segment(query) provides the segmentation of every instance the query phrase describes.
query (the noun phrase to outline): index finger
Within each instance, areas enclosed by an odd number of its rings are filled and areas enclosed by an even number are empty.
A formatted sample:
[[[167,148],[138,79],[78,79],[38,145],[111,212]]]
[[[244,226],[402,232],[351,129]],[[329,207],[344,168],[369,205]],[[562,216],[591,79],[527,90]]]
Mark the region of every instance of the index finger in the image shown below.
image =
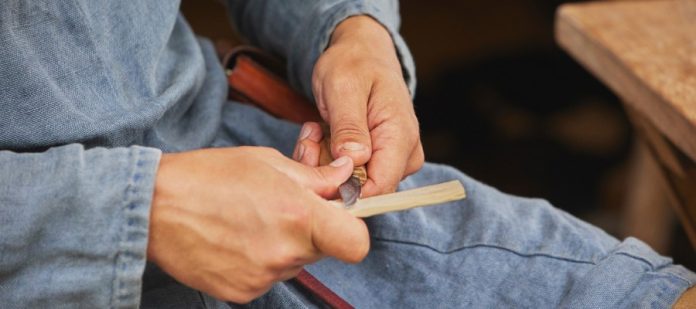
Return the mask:
[[[364,259],[369,250],[370,244],[369,236],[366,224],[362,220],[355,217],[344,209],[335,207],[323,199],[318,203],[311,203],[312,207],[313,220],[312,225],[312,241],[315,247],[322,253],[331,256],[348,263],[357,263]]]

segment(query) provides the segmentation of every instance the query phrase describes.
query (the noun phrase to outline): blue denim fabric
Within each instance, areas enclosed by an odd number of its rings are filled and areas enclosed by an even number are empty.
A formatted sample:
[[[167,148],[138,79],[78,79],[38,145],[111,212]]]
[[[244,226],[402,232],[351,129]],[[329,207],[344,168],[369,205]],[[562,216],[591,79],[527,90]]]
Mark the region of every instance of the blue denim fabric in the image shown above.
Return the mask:
[[[0,219],[0,307],[139,307],[235,307],[183,286],[150,264],[146,269],[146,247],[153,185],[161,152],[242,145],[269,145],[289,154],[299,127],[273,118],[249,106],[226,102],[226,80],[210,43],[196,38],[178,11],[177,1],[146,1],[132,2],[85,0],[8,0],[0,2]],[[514,197],[499,192],[447,167],[429,164],[419,173],[402,182],[401,189],[452,179],[462,180],[470,194],[465,202],[387,215],[368,220],[373,248],[367,259],[359,265],[347,265],[328,259],[307,268],[323,282],[358,307],[396,306],[403,307],[666,307],[696,281],[696,276],[632,238],[621,242],[539,200]],[[342,0],[306,1],[228,0],[229,10],[238,28],[251,40],[287,59],[292,84],[309,95],[311,70],[336,23],[354,14],[372,15],[390,31],[398,49],[411,91],[416,89],[412,58],[398,33],[398,6],[396,1]],[[290,283],[279,283],[267,294],[252,303],[251,307],[315,307],[315,300]]]
[[[630,237],[621,241],[551,205],[546,200],[511,196],[479,182],[448,166],[428,162],[421,171],[405,179],[400,185],[400,190],[456,179],[463,183],[467,191],[467,198],[459,202],[389,214],[367,219],[372,247],[368,256],[361,264],[349,265],[333,259],[326,259],[305,268],[339,295],[358,308],[645,308],[668,308],[687,288],[696,284],[696,274],[659,255],[639,240]],[[193,299],[211,308],[276,308],[313,308],[322,306],[291,282],[278,283],[269,293],[245,306],[225,303],[184,287],[151,265],[144,280],[143,308],[157,308],[162,306],[185,307],[192,304],[184,300]],[[274,147],[287,153],[292,149],[292,139],[276,139],[278,131],[292,138],[298,134],[297,126],[274,118],[252,107],[231,103],[224,108],[222,129],[213,144],[217,146],[234,145],[241,142]],[[245,127],[256,133],[253,137],[234,128],[243,119]]]

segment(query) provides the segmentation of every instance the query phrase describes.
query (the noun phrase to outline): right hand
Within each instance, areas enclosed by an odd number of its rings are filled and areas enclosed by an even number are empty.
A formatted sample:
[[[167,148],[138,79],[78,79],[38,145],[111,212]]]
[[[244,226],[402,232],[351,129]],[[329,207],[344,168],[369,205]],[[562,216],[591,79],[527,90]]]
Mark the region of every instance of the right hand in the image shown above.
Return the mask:
[[[363,221],[354,217],[344,210],[331,206],[325,199],[336,195],[338,186],[350,177],[354,165],[347,156],[339,166],[308,167],[284,157],[274,149],[259,147],[238,147],[201,150],[163,155],[157,175],[151,215],[147,257],[178,281],[222,300],[245,303],[263,294],[276,282],[289,279],[297,275],[304,265],[314,262],[326,255],[351,263],[357,263],[365,257],[369,249],[369,238],[366,226]]]

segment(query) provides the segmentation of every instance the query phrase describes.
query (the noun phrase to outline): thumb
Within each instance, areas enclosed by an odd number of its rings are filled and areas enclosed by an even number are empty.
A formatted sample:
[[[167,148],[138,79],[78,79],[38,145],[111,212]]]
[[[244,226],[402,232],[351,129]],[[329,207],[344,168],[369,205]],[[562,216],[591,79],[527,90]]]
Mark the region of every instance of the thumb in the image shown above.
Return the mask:
[[[332,95],[331,91],[327,91],[325,101],[333,100],[338,101],[330,105],[327,104],[328,122],[330,129],[331,151],[334,158],[345,156],[350,156],[353,160],[356,166],[360,166],[364,165],[369,161],[371,154],[371,140],[367,117],[367,96],[359,96],[360,91],[351,92],[348,96],[345,92],[340,96]]]
[[[352,175],[353,167],[353,162],[349,156],[343,156],[324,166],[316,167],[309,167],[293,161],[291,165],[277,165],[276,167],[294,181],[304,187],[309,189],[318,195],[328,199],[336,196],[338,192],[338,186],[346,181]]]
[[[313,168],[315,177],[309,177],[305,185],[317,194],[325,198],[332,198],[336,196],[338,192],[338,186],[347,181],[352,174],[354,165],[352,159],[347,156],[342,156],[327,165]]]

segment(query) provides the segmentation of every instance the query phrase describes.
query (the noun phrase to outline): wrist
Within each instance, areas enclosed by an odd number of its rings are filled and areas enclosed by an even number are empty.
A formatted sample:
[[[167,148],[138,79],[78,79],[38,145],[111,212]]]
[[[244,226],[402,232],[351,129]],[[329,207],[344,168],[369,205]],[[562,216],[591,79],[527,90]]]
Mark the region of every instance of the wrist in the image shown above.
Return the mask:
[[[381,41],[388,40],[391,44],[391,39],[387,30],[378,22],[372,18],[366,15],[355,15],[347,18],[340,22],[335,28],[332,34],[330,42],[332,44],[346,38],[360,37],[371,38],[376,38]]]
[[[364,15],[350,16],[337,25],[333,32],[329,43],[329,47],[344,44],[348,44],[359,47],[363,50],[369,52],[374,56],[383,56],[387,57],[391,60],[398,60],[394,43],[389,31],[381,24],[370,16]]]

